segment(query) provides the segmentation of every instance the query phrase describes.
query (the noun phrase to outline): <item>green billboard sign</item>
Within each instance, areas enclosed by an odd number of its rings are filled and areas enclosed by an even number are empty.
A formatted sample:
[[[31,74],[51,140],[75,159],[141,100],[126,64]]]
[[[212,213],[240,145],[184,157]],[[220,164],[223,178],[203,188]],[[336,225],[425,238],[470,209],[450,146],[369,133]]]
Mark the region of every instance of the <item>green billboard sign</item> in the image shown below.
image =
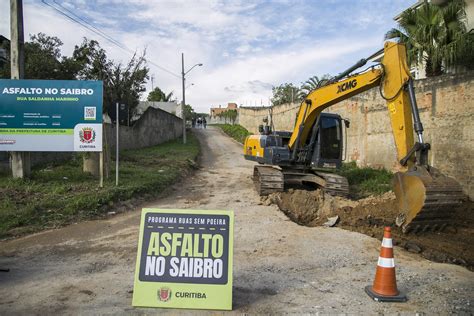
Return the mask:
[[[148,209],[143,209],[141,218],[135,277],[133,297],[133,306],[150,307],[232,310],[232,267],[233,245],[233,211]]]
[[[102,81],[52,80],[16,80],[0,79],[0,151],[102,151]]]

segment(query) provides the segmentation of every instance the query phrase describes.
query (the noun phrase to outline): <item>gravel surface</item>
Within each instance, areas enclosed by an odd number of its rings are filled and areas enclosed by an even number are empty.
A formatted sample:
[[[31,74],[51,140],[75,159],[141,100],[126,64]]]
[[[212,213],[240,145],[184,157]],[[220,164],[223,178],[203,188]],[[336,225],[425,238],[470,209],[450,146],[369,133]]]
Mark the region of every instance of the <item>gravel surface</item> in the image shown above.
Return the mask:
[[[336,228],[300,226],[290,220],[274,205],[263,205],[253,188],[251,178],[253,163],[243,160],[241,146],[218,130],[211,129],[195,131],[203,144],[200,170],[185,181],[170,188],[162,198],[125,213],[103,220],[85,222],[59,229],[0,243],[0,267],[9,267],[12,271],[0,274],[0,314],[146,314],[167,312],[175,315],[178,310],[161,310],[139,309],[131,307],[140,207],[207,209],[231,209],[235,211],[234,264],[234,312],[255,314],[306,313],[359,313],[367,314],[390,313],[473,313],[474,274],[463,267],[447,264],[434,263],[401,248],[395,248],[398,287],[408,295],[409,303],[378,303],[371,301],[363,289],[372,282],[380,247],[380,241],[365,235]]]

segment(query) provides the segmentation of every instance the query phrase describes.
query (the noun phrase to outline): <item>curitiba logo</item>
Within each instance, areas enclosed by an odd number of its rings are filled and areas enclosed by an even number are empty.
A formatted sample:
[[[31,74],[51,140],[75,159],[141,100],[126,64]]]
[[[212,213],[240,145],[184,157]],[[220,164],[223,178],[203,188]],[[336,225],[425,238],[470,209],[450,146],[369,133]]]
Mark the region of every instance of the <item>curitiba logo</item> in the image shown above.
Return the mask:
[[[94,142],[96,137],[96,133],[94,129],[90,127],[85,127],[81,129],[79,133],[80,140],[82,143],[86,143],[89,144]]]
[[[164,287],[159,289],[157,295],[159,300],[164,302],[168,301],[171,297],[171,289],[167,288],[168,287]]]

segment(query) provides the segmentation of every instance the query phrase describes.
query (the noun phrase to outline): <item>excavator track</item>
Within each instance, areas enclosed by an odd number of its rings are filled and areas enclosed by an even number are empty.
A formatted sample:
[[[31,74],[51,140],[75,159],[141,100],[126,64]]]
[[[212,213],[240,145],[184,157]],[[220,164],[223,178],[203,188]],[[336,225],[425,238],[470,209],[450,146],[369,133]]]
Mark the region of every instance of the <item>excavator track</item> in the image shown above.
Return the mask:
[[[430,174],[417,174],[414,172],[408,172],[404,177],[401,183],[405,188],[402,187],[404,196],[400,196],[400,185],[394,187],[400,207],[403,213],[398,216],[396,220],[396,225],[401,226],[404,233],[416,233],[430,231],[441,231],[453,221],[452,218],[453,212],[462,204],[466,197],[462,190],[461,186],[453,179],[442,175],[439,172],[435,171]],[[415,175],[420,179],[412,179]]]
[[[349,186],[348,181],[345,177],[332,173],[315,172],[316,175],[323,178],[326,182],[322,189],[327,193],[334,196],[349,197]]]
[[[276,192],[282,192],[284,189],[284,178],[283,173],[279,169],[269,166],[255,166],[254,169],[253,179],[257,191],[260,196],[268,195],[268,194]]]
[[[275,192],[280,192],[284,191],[285,183],[292,182],[297,182],[301,183],[308,182],[315,184],[325,192],[331,195],[346,197],[349,195],[349,186],[346,178],[332,173],[317,172],[313,173],[305,173],[292,170],[282,170],[269,166],[255,166],[253,178],[255,186],[259,195],[263,196]]]

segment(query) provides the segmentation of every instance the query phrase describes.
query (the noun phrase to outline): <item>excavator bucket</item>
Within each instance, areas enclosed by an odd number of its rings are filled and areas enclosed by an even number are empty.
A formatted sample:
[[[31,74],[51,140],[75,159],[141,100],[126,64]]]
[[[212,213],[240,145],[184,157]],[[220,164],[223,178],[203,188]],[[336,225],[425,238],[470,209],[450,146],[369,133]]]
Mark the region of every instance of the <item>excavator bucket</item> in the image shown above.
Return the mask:
[[[426,231],[432,231],[443,230],[452,220],[452,214],[463,201],[465,197],[460,186],[454,179],[444,176],[435,169],[430,166],[429,171],[424,167],[417,166],[416,168],[406,172],[396,172],[393,183],[394,191],[398,202],[400,213],[396,220],[396,225],[401,226],[404,233]]]

